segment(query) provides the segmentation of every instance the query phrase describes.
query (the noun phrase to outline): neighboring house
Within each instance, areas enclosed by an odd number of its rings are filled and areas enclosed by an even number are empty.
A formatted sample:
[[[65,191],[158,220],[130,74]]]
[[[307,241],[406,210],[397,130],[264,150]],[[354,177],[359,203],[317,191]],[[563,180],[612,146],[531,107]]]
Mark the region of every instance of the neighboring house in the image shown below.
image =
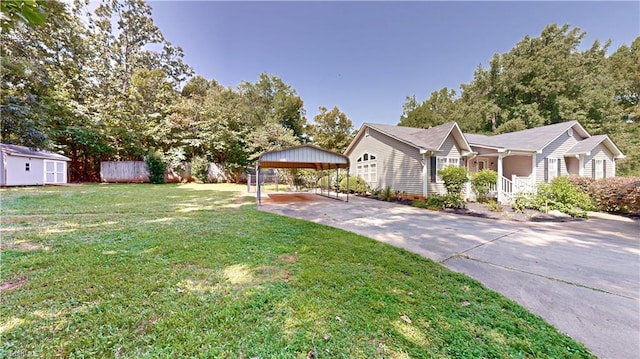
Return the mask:
[[[70,159],[62,155],[40,150],[33,150],[27,147],[7,144],[0,144],[1,155],[0,186],[18,186],[35,185],[67,183],[67,163]]]
[[[461,165],[474,172],[487,168],[498,172],[498,179],[495,188],[499,202],[508,202],[518,192],[534,192],[537,184],[550,182],[554,177],[570,174],[595,178],[615,177],[615,160],[625,157],[607,135],[591,136],[576,120],[522,131],[490,136],[471,134],[461,134],[458,125],[453,122],[427,129],[421,129],[386,125],[364,124],[345,153],[351,160],[351,172],[366,179],[372,188],[391,186],[395,190],[426,196],[435,193],[444,193],[444,188],[436,170],[449,165]]]

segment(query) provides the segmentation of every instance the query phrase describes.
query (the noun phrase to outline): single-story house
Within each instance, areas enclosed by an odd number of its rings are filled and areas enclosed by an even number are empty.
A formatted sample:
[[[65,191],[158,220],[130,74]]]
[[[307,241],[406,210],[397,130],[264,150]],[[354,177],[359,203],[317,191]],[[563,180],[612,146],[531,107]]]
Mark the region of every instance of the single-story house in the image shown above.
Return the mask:
[[[607,135],[591,136],[576,120],[541,127],[492,136],[462,133],[457,123],[452,122],[426,129],[364,123],[345,152],[351,162],[351,173],[364,178],[371,188],[383,188],[390,186],[393,190],[426,197],[434,193],[446,193],[443,183],[438,174],[438,170],[451,165],[465,166],[471,173],[487,168],[499,172],[495,189],[499,202],[507,202],[516,194],[522,192],[534,192],[537,184],[550,182],[554,177],[570,174],[595,178],[615,177],[615,160],[625,157]]]
[[[7,144],[0,144],[1,157],[0,182],[0,186],[20,186],[33,185],[56,184],[67,183],[67,163],[70,159],[62,155],[42,150],[37,150],[22,146]]]

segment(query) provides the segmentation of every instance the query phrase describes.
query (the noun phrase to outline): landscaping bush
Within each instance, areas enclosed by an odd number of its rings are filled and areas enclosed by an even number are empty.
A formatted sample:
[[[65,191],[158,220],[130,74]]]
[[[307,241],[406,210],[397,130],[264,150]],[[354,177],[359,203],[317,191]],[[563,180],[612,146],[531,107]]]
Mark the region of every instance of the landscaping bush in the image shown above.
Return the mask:
[[[433,194],[428,197],[423,201],[413,201],[412,204],[415,207],[422,208],[426,208],[434,210],[441,210],[446,208],[457,209],[461,209],[466,208],[466,203],[459,195],[455,194],[449,194],[443,195],[437,194]]]
[[[590,184],[589,192],[597,209],[609,212],[629,214],[640,216],[640,177],[614,177],[612,178],[607,178],[594,181]]]
[[[512,203],[511,206],[514,212],[518,212],[522,213],[528,208],[532,208],[531,201],[532,200],[530,195],[526,195],[520,194],[515,197],[515,198]]]
[[[334,190],[338,190],[338,185],[336,182],[335,174],[334,176],[323,176],[319,179],[317,183],[318,187],[325,188],[329,187],[330,189]]]
[[[357,176],[355,177],[349,177],[348,180],[349,188],[349,192],[352,193],[363,194],[367,192],[368,188],[367,182],[361,177]],[[345,176],[340,182],[340,192],[347,192],[347,179]]]
[[[194,157],[191,162],[191,173],[194,178],[199,182],[204,183],[209,183],[209,163],[207,159],[203,157]]]
[[[471,180],[472,187],[475,193],[478,201],[480,202],[488,200],[488,198],[491,186],[495,184],[497,180],[498,176],[496,172],[490,169],[484,169],[478,172],[477,172],[471,176]]]
[[[148,154],[145,158],[145,162],[147,166],[149,173],[149,181],[154,184],[162,184],[166,182],[165,178],[165,174],[167,167],[160,152],[153,152]]]
[[[578,187],[572,184],[567,177],[555,177],[550,184],[542,184],[538,186],[538,192],[531,202],[531,206],[536,209],[545,211],[554,210],[558,210],[571,216],[585,218],[586,216],[586,210],[593,210],[593,204],[590,197],[586,194],[581,192]]]
[[[439,171],[439,174],[443,180],[446,189],[449,194],[455,194],[460,195],[464,187],[464,185],[468,180],[467,172],[465,168],[458,166],[449,166],[444,168]]]
[[[588,177],[579,176],[573,175],[571,175],[566,178],[569,180],[570,184],[571,183],[575,186],[580,190],[580,192],[587,194],[591,194],[591,187],[596,180],[592,178]]]
[[[387,201],[391,201],[393,197],[393,192],[391,186],[386,186],[382,192],[381,195],[383,200]]]

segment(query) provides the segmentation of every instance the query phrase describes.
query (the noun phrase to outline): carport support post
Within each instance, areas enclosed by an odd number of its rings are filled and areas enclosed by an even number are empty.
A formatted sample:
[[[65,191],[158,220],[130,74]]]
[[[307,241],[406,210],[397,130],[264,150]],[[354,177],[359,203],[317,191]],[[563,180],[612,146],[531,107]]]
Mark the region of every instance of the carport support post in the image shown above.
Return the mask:
[[[346,187],[347,191],[346,198],[346,202],[350,201],[349,200],[350,185],[349,176],[349,170],[348,168],[347,175],[347,182]]]
[[[257,195],[258,205],[261,205],[261,197],[260,178],[260,168],[259,164],[260,163],[256,164],[256,191]]]
[[[336,197],[338,200],[339,196],[339,169],[340,168],[336,167]]]

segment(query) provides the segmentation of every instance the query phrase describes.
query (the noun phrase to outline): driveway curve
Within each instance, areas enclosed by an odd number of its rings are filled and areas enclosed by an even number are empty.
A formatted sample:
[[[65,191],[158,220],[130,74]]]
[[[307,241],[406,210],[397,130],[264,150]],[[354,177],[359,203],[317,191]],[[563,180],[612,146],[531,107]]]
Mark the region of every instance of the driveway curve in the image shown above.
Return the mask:
[[[622,217],[596,213],[586,221],[543,223],[525,223],[471,217],[442,213],[359,197],[351,197],[349,203],[310,194],[305,201],[264,201],[261,210],[336,227],[405,249],[431,259],[453,270],[470,276],[542,317],[561,331],[584,344],[599,358],[640,358],[640,222]]]

